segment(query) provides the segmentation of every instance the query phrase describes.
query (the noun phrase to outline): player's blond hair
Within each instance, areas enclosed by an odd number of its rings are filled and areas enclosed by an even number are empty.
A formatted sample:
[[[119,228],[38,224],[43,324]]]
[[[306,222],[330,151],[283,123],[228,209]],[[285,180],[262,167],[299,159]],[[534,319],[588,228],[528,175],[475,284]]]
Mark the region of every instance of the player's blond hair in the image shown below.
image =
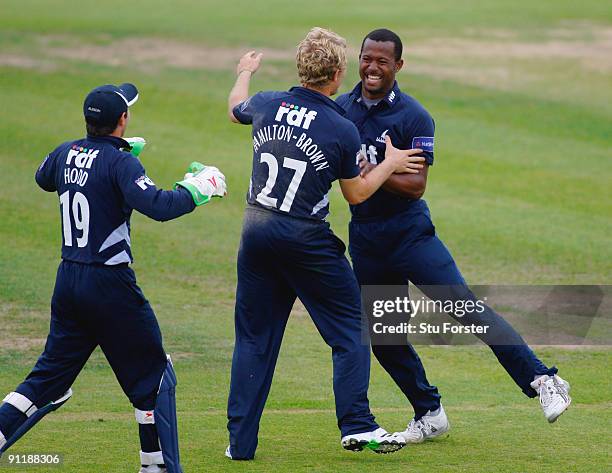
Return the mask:
[[[346,70],[346,50],[347,44],[345,39],[333,32],[319,27],[313,27],[297,47],[296,59],[298,74],[300,81],[303,85],[314,86],[323,86],[332,80],[337,70]]]

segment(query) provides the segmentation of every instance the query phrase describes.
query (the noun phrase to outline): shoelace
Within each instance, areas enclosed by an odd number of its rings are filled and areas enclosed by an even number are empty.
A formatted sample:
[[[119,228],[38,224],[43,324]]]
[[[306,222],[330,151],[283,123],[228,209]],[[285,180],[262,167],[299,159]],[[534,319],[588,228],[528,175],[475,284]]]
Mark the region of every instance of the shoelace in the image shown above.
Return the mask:
[[[432,426],[427,419],[424,417],[416,421],[412,419],[408,427],[410,431],[423,433],[423,435],[429,435],[432,431]]]
[[[540,401],[543,407],[548,407],[551,403],[555,395],[563,396],[563,398],[567,397],[567,390],[566,386],[562,383],[558,382],[555,378],[551,378],[551,379],[543,383],[540,390]]]
[[[540,401],[542,406],[544,407],[548,407],[552,401],[553,397],[555,394],[555,389],[551,385],[547,383],[542,386],[540,393]]]
[[[569,388],[567,384],[559,381],[559,378],[555,377],[553,379],[553,384],[555,388],[557,394],[561,396],[565,401],[568,401],[569,396],[568,392]]]
[[[432,433],[433,429],[433,426],[425,417],[420,420],[422,426],[421,429],[423,432],[423,433],[428,435]]]
[[[420,422],[421,421],[415,421],[413,418],[408,425],[408,430],[413,432],[418,431],[420,432],[420,426],[419,428]]]

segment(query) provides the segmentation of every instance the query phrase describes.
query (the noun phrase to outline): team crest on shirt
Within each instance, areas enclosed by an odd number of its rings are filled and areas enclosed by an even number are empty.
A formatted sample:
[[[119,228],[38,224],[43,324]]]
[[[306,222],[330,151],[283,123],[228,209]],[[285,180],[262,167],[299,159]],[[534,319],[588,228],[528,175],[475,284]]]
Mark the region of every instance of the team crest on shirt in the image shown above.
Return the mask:
[[[383,131],[380,136],[376,138],[376,142],[382,143],[384,144],[386,143],[385,139],[387,134],[389,130],[387,129]]]
[[[412,141],[412,148],[419,148],[427,152],[434,152],[434,137],[414,137]]]

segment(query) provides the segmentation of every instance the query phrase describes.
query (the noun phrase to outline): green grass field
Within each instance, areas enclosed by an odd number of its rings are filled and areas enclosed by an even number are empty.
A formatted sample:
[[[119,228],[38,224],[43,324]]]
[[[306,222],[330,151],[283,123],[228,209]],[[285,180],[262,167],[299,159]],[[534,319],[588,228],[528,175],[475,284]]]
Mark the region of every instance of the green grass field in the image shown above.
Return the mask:
[[[193,159],[218,165],[228,177],[230,196],[177,221],[160,224],[134,214],[132,238],[138,281],[158,314],[168,352],[174,355],[179,382],[178,403],[183,462],[186,472],[258,471],[325,472],[441,471],[498,472],[612,472],[610,445],[612,421],[611,350],[543,348],[537,352],[572,382],[573,407],[555,425],[547,425],[536,401],[523,397],[486,347],[421,347],[420,352],[431,381],[439,386],[453,429],[449,438],[405,449],[395,455],[351,454],[340,449],[333,408],[330,353],[305,312],[296,307],[288,327],[272,391],[263,418],[256,462],[231,463],[222,456],[227,442],[225,413],[233,339],[235,259],[251,162],[249,129],[230,125],[225,114],[226,97],[233,82],[235,61],[250,48],[265,48],[264,65],[253,81],[254,90],[287,88],[294,83],[293,48],[311,26],[326,26],[345,36],[352,45],[346,91],[357,81],[356,60],[361,37],[381,25],[396,30],[404,40],[406,67],[398,77],[401,87],[428,107],[437,123],[436,165],[430,170],[427,197],[438,232],[453,253],[467,279],[474,284],[609,284],[612,275],[611,222],[612,156],[612,10],[604,1],[549,1],[323,2],[161,2],[23,1],[1,0],[0,11],[0,393],[11,392],[27,373],[45,344],[49,306],[61,240],[57,197],[39,190],[32,177],[40,161],[57,143],[83,136],[82,101],[88,90],[103,83],[135,82],[141,91],[128,134],[144,136],[150,141],[141,159],[155,183],[169,188]],[[136,472],[138,468],[137,428],[132,411],[101,354],[96,352],[75,384],[75,397],[14,447],[12,453],[55,452],[65,455],[62,467],[10,469],[6,471]],[[370,397],[373,410],[386,429],[401,430],[412,415],[406,401],[385,372],[373,361]],[[332,227],[346,242],[348,209],[337,191],[332,197]]]

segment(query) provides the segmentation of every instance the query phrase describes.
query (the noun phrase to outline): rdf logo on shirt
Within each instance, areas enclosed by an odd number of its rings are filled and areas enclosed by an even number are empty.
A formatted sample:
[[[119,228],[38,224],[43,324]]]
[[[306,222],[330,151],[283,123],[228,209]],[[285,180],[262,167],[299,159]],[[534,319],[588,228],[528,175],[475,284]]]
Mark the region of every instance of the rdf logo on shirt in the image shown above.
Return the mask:
[[[306,107],[301,107],[284,102],[282,102],[275,117],[275,121],[281,122],[283,118],[286,114],[286,121],[289,125],[303,128],[307,130],[312,122],[316,118],[317,112],[313,110],[309,111]]]

